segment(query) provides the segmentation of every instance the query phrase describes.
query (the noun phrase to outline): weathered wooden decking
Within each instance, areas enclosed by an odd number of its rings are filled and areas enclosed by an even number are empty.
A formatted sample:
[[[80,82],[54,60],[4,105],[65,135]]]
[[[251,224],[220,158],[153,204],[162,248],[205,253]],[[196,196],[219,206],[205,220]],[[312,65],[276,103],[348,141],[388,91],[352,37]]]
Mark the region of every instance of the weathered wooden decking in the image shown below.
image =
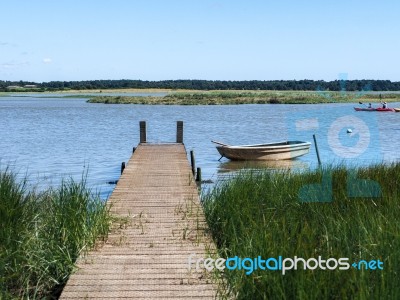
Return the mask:
[[[139,299],[214,299],[216,295],[216,287],[210,281],[209,274],[202,271],[188,270],[188,258],[190,254],[195,254],[197,258],[206,257],[210,244],[204,232],[206,226],[196,187],[187,158],[184,144],[140,144],[135,151],[109,200],[114,214],[121,216],[127,216],[128,224],[110,235],[105,245],[79,260],[78,271],[71,276],[62,294],[60,299],[99,299],[103,298],[116,299],[120,298]]]

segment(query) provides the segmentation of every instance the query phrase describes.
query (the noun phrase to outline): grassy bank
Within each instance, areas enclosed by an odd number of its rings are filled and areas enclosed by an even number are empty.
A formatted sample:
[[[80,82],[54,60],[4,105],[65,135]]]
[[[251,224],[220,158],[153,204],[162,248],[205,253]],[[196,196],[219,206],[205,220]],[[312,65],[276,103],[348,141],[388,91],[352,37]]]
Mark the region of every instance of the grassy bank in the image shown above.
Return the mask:
[[[95,246],[97,239],[106,236],[109,230],[111,219],[108,209],[103,202],[86,188],[84,183],[78,183],[71,181],[64,181],[58,189],[39,193],[28,191],[24,182],[18,182],[14,174],[7,171],[0,173],[0,299],[23,298],[50,298],[57,297],[74,268],[74,264],[79,254]]]
[[[172,92],[163,97],[157,97],[151,96],[147,97],[129,96],[96,96],[88,100],[89,103],[122,104],[149,104],[178,105],[217,105],[240,104],[305,104],[328,103],[333,103],[337,102],[342,103],[367,102],[380,102],[379,95],[373,94],[342,93],[340,92],[321,92],[321,93],[309,91],[205,91],[187,91],[183,92]],[[400,101],[400,94],[391,93],[393,94],[382,94],[382,100],[389,102]]]
[[[291,258],[295,256],[305,258],[349,258],[349,264],[363,260],[380,259],[384,264],[384,270],[357,270],[350,266],[349,270],[303,270],[300,262],[298,271],[288,270],[284,276],[280,271],[256,270],[250,275],[245,275],[245,270],[225,271],[225,276],[229,285],[231,294],[240,299],[398,299],[400,295],[400,288],[398,284],[400,280],[400,224],[398,220],[400,213],[400,164],[387,166],[381,165],[364,168],[348,170],[344,167],[334,167],[298,174],[283,172],[266,172],[262,174],[244,173],[228,182],[221,184],[204,196],[204,207],[207,220],[221,257],[256,257],[260,255],[265,258],[281,256]],[[321,182],[323,174],[332,175],[333,191],[332,202],[319,203],[301,202],[299,198],[299,191],[306,185]],[[359,178],[374,180],[379,183],[382,193],[379,198],[350,198],[347,191],[364,191],[350,178],[355,171]],[[323,193],[329,193],[329,187]]]

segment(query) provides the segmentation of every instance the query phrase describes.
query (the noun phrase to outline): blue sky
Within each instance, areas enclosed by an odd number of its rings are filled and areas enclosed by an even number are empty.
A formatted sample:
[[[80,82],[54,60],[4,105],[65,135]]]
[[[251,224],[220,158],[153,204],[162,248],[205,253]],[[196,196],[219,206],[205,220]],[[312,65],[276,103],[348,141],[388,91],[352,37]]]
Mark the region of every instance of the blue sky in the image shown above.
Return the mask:
[[[178,79],[239,80],[310,79],[334,80],[342,73],[348,73],[348,79],[386,79],[400,82],[400,41],[398,37],[400,28],[400,1],[339,0],[335,1],[261,1],[163,0],[65,1],[30,1],[14,0],[1,3],[0,34],[0,80],[27,80],[36,82],[60,80],[131,79],[153,80]]]

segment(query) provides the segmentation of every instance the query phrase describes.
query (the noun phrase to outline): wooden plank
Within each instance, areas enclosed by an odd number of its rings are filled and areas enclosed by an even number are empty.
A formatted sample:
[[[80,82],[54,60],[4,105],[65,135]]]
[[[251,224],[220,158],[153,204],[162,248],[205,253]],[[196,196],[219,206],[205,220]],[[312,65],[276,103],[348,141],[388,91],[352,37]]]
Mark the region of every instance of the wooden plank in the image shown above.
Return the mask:
[[[180,144],[152,144],[142,143],[136,148],[108,202],[113,214],[127,217],[128,221],[126,226],[111,233],[106,243],[101,247],[78,260],[78,270],[70,278],[62,294],[61,299],[186,299],[216,299],[217,288],[210,280],[210,274],[202,270],[188,269],[188,258],[192,253],[198,258],[204,258],[215,252],[215,247],[205,233],[207,226],[200,202],[197,189],[184,145]]]

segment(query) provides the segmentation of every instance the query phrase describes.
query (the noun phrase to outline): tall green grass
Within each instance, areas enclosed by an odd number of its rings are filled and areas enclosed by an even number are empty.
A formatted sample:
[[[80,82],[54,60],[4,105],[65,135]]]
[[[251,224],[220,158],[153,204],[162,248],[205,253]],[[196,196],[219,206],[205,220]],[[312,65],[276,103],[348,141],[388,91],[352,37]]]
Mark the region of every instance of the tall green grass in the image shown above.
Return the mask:
[[[56,298],[73,270],[75,261],[81,253],[95,246],[97,238],[106,236],[109,230],[111,219],[108,207],[98,196],[93,196],[90,190],[86,188],[84,179],[81,183],[77,183],[72,180],[63,181],[58,189],[37,193],[27,190],[26,181],[19,182],[14,174],[7,170],[0,173],[0,299],[23,298]]]
[[[251,275],[245,275],[245,270],[225,271],[224,275],[229,286],[228,294],[239,299],[400,299],[400,186],[400,164],[394,164],[349,169],[342,166],[329,167],[303,173],[292,173],[288,171],[255,173],[245,172],[227,182],[223,183],[204,195],[203,200],[206,218],[221,257],[256,257],[260,255],[265,258],[282,256],[292,258],[296,256],[306,258],[336,258],[347,257],[352,261],[379,259],[384,262],[384,270],[356,270],[351,267],[349,270],[292,270],[283,275],[278,271],[255,270]],[[323,176],[332,176],[333,193],[332,202],[301,202],[298,194],[304,186],[321,182]],[[348,191],[361,187],[349,178],[355,171],[359,178],[373,180],[379,183],[382,192],[379,198],[350,198]]]

